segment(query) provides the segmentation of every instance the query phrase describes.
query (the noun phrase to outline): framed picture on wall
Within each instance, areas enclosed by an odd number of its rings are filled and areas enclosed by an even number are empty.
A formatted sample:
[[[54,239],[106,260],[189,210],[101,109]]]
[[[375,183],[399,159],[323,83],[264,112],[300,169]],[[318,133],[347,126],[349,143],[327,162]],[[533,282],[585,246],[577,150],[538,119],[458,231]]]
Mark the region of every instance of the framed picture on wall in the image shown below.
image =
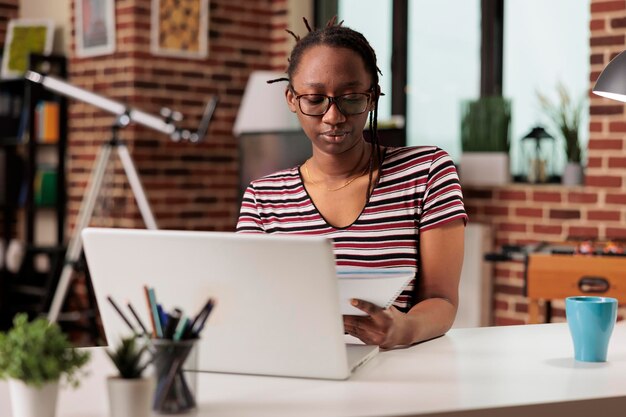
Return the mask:
[[[76,15],[75,22],[76,44],[76,55],[79,57],[87,57],[110,54],[114,52],[116,47],[115,36],[116,38],[115,15],[115,0],[76,0]]]
[[[155,55],[202,59],[208,56],[208,30],[209,4],[208,0],[152,0],[151,29],[151,52]]]
[[[6,40],[2,58],[2,63],[0,71],[0,78],[7,79],[14,79],[22,77],[28,68],[30,53],[49,54],[52,52],[54,31],[54,25],[52,20],[46,19],[14,19],[9,21]]]

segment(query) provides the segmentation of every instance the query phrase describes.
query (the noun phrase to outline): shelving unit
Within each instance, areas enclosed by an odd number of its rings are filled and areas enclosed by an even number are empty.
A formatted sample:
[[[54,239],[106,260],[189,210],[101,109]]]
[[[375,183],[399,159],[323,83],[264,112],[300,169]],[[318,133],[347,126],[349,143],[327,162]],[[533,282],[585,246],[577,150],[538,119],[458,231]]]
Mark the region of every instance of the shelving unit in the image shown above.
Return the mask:
[[[65,165],[67,142],[67,99],[44,89],[39,85],[23,80],[0,81],[0,93],[13,97],[15,103],[20,103],[21,111],[17,114],[6,115],[0,122],[9,127],[0,135],[0,149],[4,156],[4,176],[3,180],[4,198],[0,197],[0,215],[2,219],[3,244],[5,252],[12,239],[19,243],[23,250],[19,269],[10,271],[5,261],[0,272],[0,284],[2,288],[0,295],[0,328],[8,326],[16,311],[25,311],[34,316],[46,311],[52,298],[63,262],[65,246],[66,207],[67,203]],[[38,130],[42,129],[37,120],[37,105],[43,101],[54,103],[56,130],[58,138],[53,138],[47,143],[42,143],[38,138]],[[66,79],[66,58],[61,56],[47,56],[32,54],[29,69]],[[44,163],[47,167],[48,175],[46,182],[48,189],[47,204],[40,204],[43,200],[36,196],[45,190],[40,188],[41,168]]]

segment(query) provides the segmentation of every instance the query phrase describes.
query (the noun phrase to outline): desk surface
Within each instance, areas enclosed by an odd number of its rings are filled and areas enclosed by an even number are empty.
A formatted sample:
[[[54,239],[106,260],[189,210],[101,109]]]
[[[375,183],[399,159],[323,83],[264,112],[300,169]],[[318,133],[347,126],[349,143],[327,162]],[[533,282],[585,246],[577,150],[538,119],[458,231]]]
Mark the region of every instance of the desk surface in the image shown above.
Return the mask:
[[[444,337],[405,349],[382,352],[361,368],[348,381],[332,381],[204,373],[199,374],[198,382],[200,407],[196,415],[216,417],[227,416],[406,416],[488,416],[556,415],[561,412],[568,412],[568,417],[597,414],[600,409],[603,416],[621,415],[626,406],[626,323],[618,323],[612,336],[607,363],[580,363],[573,360],[573,350],[567,324],[551,324],[452,330]],[[107,417],[106,375],[112,374],[112,367],[101,350],[97,348],[91,363],[91,373],[77,390],[63,389],[59,400],[58,417]],[[8,416],[8,391],[6,382],[0,382],[0,415]]]

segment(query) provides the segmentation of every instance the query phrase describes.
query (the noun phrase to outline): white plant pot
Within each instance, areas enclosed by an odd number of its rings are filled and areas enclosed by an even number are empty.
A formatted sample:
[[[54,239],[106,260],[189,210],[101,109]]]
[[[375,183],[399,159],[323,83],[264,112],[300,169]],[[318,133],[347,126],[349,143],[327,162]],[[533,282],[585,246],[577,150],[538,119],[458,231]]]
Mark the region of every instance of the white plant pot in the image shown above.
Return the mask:
[[[56,413],[56,405],[58,396],[59,386],[58,381],[50,382],[39,388],[25,384],[22,380],[9,379],[9,386],[13,417],[54,417]]]
[[[509,157],[508,153],[498,152],[463,152],[460,159],[459,174],[462,185],[490,186],[510,184],[511,180],[509,165]]]
[[[109,402],[109,417],[149,417],[151,414],[151,409],[155,386],[154,379],[150,378],[124,379],[119,377],[108,377],[107,383]]]
[[[581,185],[583,182],[583,170],[581,164],[572,162],[568,162],[565,167],[563,172],[562,179],[562,184],[572,186],[577,185]]]

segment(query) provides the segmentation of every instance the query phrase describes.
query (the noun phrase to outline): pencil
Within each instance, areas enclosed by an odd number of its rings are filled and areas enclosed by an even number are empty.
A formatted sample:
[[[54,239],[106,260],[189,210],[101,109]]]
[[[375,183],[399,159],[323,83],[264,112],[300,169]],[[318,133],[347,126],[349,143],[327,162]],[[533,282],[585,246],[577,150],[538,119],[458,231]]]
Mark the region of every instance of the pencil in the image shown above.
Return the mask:
[[[150,300],[149,289],[145,284],[144,286],[144,292],[148,308],[150,321],[151,322],[152,330],[152,335],[155,339],[157,337],[156,328],[156,322],[155,324],[154,316],[152,310],[152,304]]]
[[[147,329],[139,317],[137,313],[130,302],[127,301],[127,306],[131,313],[134,317],[137,322],[145,334],[149,334],[148,330]]]
[[[106,297],[108,298],[107,299],[119,315],[127,325],[132,331],[133,333],[137,333],[135,329],[132,325],[128,319],[115,302],[110,295]]]
[[[159,338],[163,338],[163,332],[161,324],[161,319],[159,315],[155,292],[153,288],[148,288],[148,292],[151,308],[152,314],[154,317],[155,328],[156,332],[156,336]]]

